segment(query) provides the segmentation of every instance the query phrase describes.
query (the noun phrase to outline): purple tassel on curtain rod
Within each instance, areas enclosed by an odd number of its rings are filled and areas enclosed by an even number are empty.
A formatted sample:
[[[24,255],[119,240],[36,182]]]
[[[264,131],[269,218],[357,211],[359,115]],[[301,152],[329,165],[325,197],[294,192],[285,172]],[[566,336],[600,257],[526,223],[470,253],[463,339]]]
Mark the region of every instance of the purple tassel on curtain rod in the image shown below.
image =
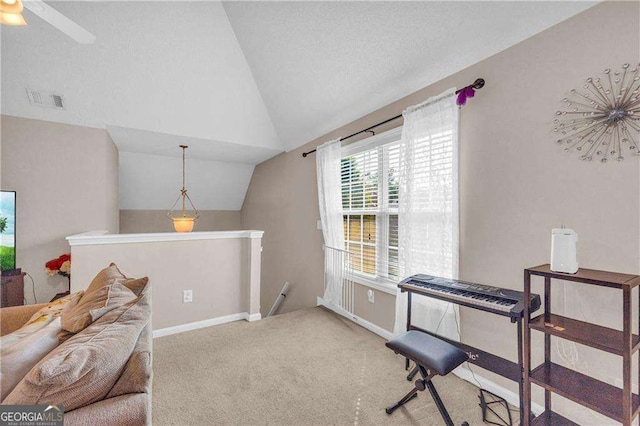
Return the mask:
[[[474,83],[461,89],[456,92],[458,96],[456,101],[457,105],[461,106],[466,105],[467,99],[471,98],[475,96],[475,91],[482,88],[485,83],[484,79],[477,79]]]
[[[461,106],[466,104],[468,98],[471,98],[475,96],[475,90],[471,87],[469,86],[465,88],[458,94],[457,101],[457,105]]]

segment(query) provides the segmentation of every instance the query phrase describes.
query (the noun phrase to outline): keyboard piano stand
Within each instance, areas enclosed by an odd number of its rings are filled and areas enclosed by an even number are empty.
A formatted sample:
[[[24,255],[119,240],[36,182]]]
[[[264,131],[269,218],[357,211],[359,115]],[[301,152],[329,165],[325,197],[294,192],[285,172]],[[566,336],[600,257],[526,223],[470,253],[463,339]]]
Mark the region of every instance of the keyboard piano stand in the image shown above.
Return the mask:
[[[460,342],[454,341],[438,335],[428,330],[412,325],[411,320],[411,301],[412,291],[407,289],[402,289],[403,293],[406,290],[408,297],[406,330],[418,330],[439,338],[463,350],[469,354],[469,362],[482,368],[518,383],[519,387],[519,394],[520,424],[524,426],[524,387],[523,376],[524,372],[523,365],[523,339],[522,318],[515,318],[511,317],[511,322],[517,324],[517,339],[518,359],[517,363]],[[406,379],[411,380],[417,372],[411,371]],[[410,361],[406,358],[405,369],[409,371]],[[428,297],[422,294],[416,293],[423,296]]]

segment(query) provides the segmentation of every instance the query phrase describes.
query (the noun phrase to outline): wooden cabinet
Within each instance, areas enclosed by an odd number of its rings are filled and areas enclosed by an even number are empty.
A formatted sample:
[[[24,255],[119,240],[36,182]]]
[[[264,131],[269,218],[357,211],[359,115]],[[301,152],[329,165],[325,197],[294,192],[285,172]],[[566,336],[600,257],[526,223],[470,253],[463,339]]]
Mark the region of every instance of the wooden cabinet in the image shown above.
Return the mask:
[[[525,270],[524,277],[525,301],[529,297],[531,290],[531,276],[539,276],[544,278],[544,312],[533,319],[525,307],[524,344],[524,382],[525,419],[531,419],[531,383],[545,388],[545,412],[526,424],[539,425],[572,425],[576,424],[552,411],[551,394],[554,393],[584,406],[619,422],[626,426],[630,425],[640,409],[640,398],[632,389],[632,357],[640,347],[640,338],[632,332],[633,319],[631,298],[633,289],[640,285],[640,276],[587,269],[581,269],[575,274],[556,273],[550,270],[550,265],[546,264]],[[579,284],[599,286],[622,292],[623,304],[623,318],[622,331],[553,314],[551,308],[551,285],[552,279],[571,281]],[[551,336],[568,340],[614,354],[622,357],[622,369],[623,385],[622,389],[552,362],[551,357]],[[544,362],[535,368],[531,367],[531,329],[544,333]]]
[[[1,303],[0,307],[5,307],[23,305],[24,303],[24,278],[25,272],[20,274],[7,276],[3,275],[1,279]]]

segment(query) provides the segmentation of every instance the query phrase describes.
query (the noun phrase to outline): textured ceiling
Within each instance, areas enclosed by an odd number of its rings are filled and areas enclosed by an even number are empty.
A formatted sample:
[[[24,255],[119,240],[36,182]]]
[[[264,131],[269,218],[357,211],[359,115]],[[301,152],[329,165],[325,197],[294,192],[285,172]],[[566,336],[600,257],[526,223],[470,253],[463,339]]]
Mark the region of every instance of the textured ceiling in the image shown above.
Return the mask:
[[[185,142],[193,145],[192,157],[255,164],[284,150],[292,149],[531,36],[591,6],[594,2],[435,2],[171,2],[76,2],[48,2],[98,37],[94,45],[80,45],[27,11],[28,27],[2,27],[2,110],[4,114],[108,129],[121,151],[180,156],[180,151],[169,146]],[[66,112],[29,105],[25,88],[60,92],[65,96]]]
[[[424,1],[420,2],[224,2],[225,9],[269,111],[273,123],[286,149],[292,149],[511,46],[592,6],[595,2],[487,1]]]
[[[266,149],[272,156],[283,150],[245,58],[237,42],[222,5],[218,2],[48,2],[54,7],[95,35],[96,43],[88,45],[79,44],[26,10],[25,15],[29,25],[25,27],[2,27],[2,110],[3,114],[102,128],[117,127],[120,131],[111,135],[121,151],[138,151],[134,141],[140,136],[135,130],[155,133],[168,136],[158,139],[159,149],[167,148],[161,142],[173,134],[177,140],[174,146],[194,140],[211,142],[199,151],[205,158],[215,156],[219,146],[237,145],[236,156],[230,160],[246,163],[266,158],[262,154]],[[25,91],[26,87],[39,90],[63,93],[67,111],[60,111],[30,105]],[[164,154],[180,156],[180,149],[175,149]],[[149,139],[143,137],[139,142],[143,148]]]

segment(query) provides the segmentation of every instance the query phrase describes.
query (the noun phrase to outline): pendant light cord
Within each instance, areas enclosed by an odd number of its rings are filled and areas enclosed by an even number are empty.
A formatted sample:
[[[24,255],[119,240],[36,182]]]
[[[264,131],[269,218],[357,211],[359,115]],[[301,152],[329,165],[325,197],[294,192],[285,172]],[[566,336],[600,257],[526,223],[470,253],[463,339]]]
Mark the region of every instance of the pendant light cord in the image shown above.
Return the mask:
[[[183,185],[179,195],[176,199],[171,209],[167,214],[171,218],[173,218],[173,213],[176,206],[179,205],[180,200],[182,199],[182,213],[181,217],[186,218],[186,202],[188,201],[191,207],[195,214],[193,220],[197,219],[199,217],[199,213],[197,209],[194,205],[189,196],[187,192],[186,185],[186,149],[189,147],[186,145],[178,145],[183,150],[182,157],[182,179]]]
[[[183,151],[182,160],[182,176],[183,180],[182,193],[182,217],[186,217],[186,183],[185,164],[186,148],[189,146],[184,145],[180,145]]]

